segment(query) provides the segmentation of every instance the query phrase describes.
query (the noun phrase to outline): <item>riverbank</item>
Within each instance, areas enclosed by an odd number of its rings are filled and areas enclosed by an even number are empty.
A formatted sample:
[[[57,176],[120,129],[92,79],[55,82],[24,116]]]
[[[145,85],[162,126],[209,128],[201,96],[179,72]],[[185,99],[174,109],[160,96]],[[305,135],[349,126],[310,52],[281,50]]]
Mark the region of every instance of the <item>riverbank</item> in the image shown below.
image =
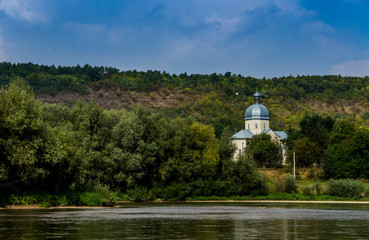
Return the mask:
[[[326,201],[319,201],[311,200],[313,201],[303,200],[293,200],[295,201],[289,200],[207,200],[203,201],[199,200],[194,200],[196,201],[186,201],[184,202],[201,203],[250,203],[317,203],[321,204],[325,203],[330,204],[369,204],[369,201],[332,201],[334,200]]]
[[[268,203],[279,203],[294,204],[298,203],[307,204],[357,204],[369,205],[369,201],[341,201],[337,200],[321,201],[317,201],[313,200],[309,201],[305,200],[197,200],[175,201],[170,201],[157,200],[153,201],[147,201],[143,203],[158,203],[156,204],[165,203],[216,203],[220,204],[225,203],[256,203],[254,204],[261,203],[261,204]],[[54,210],[63,209],[102,209],[115,208],[113,207],[108,207],[98,206],[94,207],[88,206],[61,206],[45,207],[37,205],[9,205],[11,206],[0,207],[0,210],[22,210],[45,209]],[[133,203],[137,203],[132,201],[117,201],[117,204],[121,205],[125,204]],[[118,205],[114,207],[119,207]]]
[[[94,206],[96,207],[90,206],[61,206],[45,207],[37,205],[10,205],[8,206],[0,207],[0,210],[23,210],[42,209],[101,209],[112,208],[112,207]]]

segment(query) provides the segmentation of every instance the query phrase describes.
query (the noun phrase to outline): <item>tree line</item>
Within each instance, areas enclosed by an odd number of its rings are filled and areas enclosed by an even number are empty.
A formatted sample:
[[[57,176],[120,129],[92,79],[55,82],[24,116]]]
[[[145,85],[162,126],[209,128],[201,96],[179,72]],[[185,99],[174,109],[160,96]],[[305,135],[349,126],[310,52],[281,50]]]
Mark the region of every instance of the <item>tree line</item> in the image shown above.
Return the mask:
[[[159,113],[153,113],[146,109],[138,108],[131,111],[113,109],[109,110],[102,108],[95,103],[78,102],[71,108],[55,104],[42,103],[36,100],[30,86],[20,79],[16,79],[0,91],[0,191],[9,193],[13,192],[36,191],[57,192],[70,190],[75,191],[87,191],[99,185],[125,192],[135,191],[154,192],[158,197],[169,198],[184,198],[190,195],[246,195],[255,192],[267,192],[265,183],[252,161],[246,158],[236,162],[232,160],[234,148],[230,141],[231,131],[224,131],[220,139],[216,138],[213,127],[198,122],[190,118],[168,118]]]
[[[232,160],[233,147],[230,143],[230,136],[243,127],[243,115],[254,89],[260,89],[270,106],[292,102],[288,107],[293,110],[293,99],[300,102],[308,98],[328,102],[343,100],[351,102],[358,98],[365,103],[368,98],[369,78],[331,76],[294,76],[268,79],[258,79],[229,73],[221,74],[170,74],[158,71],[121,71],[115,68],[86,66],[60,67],[31,64],[14,64],[3,62],[0,66],[0,82],[2,86],[0,104],[0,191],[6,192],[30,190],[59,191],[69,190],[86,191],[100,185],[126,192],[151,192],[160,197],[198,195],[237,195],[267,192],[266,182],[255,167],[281,167],[280,148],[265,135],[257,136],[249,142],[247,153],[236,162]],[[271,128],[287,128],[289,136],[286,142],[289,152],[288,158],[291,163],[293,150],[297,153],[297,166],[302,167],[324,167],[323,178],[368,178],[369,160],[368,150],[369,131],[365,122],[369,115],[364,112],[360,115],[364,121],[357,122],[340,115],[318,115],[309,110],[300,116],[290,116],[286,119],[278,119],[272,110]],[[83,94],[91,87],[95,89],[120,87],[126,90],[151,91],[160,88],[177,88],[189,93],[207,93],[191,102],[182,104],[170,118],[167,113],[140,108],[130,110],[118,109],[104,109],[97,104],[78,102],[69,107],[56,104],[42,103],[36,100],[35,94],[44,93],[56,94],[61,91],[76,91]],[[291,118],[296,118],[297,125],[286,124]],[[25,80],[19,79],[21,75]]]

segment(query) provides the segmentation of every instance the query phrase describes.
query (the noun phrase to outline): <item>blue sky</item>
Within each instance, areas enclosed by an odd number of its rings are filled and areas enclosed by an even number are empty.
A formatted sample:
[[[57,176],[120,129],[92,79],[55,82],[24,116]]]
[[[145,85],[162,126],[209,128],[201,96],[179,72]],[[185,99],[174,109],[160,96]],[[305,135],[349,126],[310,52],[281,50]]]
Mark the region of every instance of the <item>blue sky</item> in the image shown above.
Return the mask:
[[[347,76],[364,76],[369,74],[369,0],[363,0],[135,0],[61,0],[0,0],[0,61],[27,62],[51,65],[99,65],[116,67],[122,70],[158,70],[173,73],[224,73],[228,71],[246,76],[261,77],[275,77],[291,75],[314,75],[339,74]]]

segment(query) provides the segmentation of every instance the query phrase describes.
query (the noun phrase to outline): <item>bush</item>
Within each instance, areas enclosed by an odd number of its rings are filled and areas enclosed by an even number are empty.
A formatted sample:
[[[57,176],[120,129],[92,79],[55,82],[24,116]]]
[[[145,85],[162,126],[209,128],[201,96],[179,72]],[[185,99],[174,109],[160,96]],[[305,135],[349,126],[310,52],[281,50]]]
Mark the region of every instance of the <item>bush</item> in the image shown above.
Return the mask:
[[[309,186],[305,186],[301,189],[303,194],[307,195],[311,195],[313,192],[314,188],[313,188]]]
[[[236,162],[232,163],[232,171],[228,174],[230,175],[229,180],[230,180],[228,188],[225,192],[226,196],[234,195],[243,196],[252,194],[253,195],[259,194],[260,195],[264,195],[270,193],[267,185],[266,178],[261,175],[256,166],[254,161],[246,154],[242,154]]]
[[[328,182],[327,194],[333,196],[343,197],[346,198],[353,198],[357,199],[361,197],[364,191],[364,184],[359,181],[351,179],[342,179],[338,180],[330,179]]]
[[[369,197],[369,188],[366,188],[364,191],[364,195],[365,197]]]
[[[83,192],[85,193],[81,194],[80,199],[81,205],[90,206],[100,206],[100,204],[101,196],[99,194],[92,192]]]
[[[55,195],[56,194],[40,193],[28,193],[30,194],[20,195],[11,194],[6,202],[7,203],[13,205],[38,205],[42,207],[62,206],[66,206],[71,205],[68,199],[67,195],[63,194]]]
[[[297,191],[297,187],[296,182],[293,176],[287,176],[283,178],[285,179],[278,179],[275,184],[276,190],[276,192],[287,193],[294,193]]]
[[[154,198],[153,194],[151,190],[147,190],[147,188],[143,187],[136,186],[135,188],[129,191],[128,190],[129,200],[137,202],[152,200],[154,199]]]
[[[297,187],[296,182],[293,176],[287,176],[284,178],[284,182],[285,192],[288,193],[295,193],[297,191]]]
[[[190,192],[190,188],[189,187],[184,185],[185,184],[178,183],[174,183],[176,184],[171,184],[171,185],[165,188],[161,191],[160,196],[163,200],[185,200],[187,196],[188,196]]]
[[[85,192],[81,194],[80,199],[80,201],[81,205],[92,206],[112,206],[115,204],[116,198],[112,192],[110,190],[108,186],[100,184],[97,184],[93,189],[93,191],[89,192]]]
[[[315,193],[318,195],[320,195],[324,193],[323,190],[322,186],[320,185],[322,184],[316,183],[313,185],[313,190],[315,190]]]

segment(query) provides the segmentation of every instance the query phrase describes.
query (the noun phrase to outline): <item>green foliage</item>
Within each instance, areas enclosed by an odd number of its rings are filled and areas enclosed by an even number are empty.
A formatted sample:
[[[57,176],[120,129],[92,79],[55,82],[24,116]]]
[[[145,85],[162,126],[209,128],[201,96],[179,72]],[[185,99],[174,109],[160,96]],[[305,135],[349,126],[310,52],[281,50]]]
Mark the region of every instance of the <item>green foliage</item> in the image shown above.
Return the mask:
[[[187,186],[183,184],[179,183],[175,183],[177,184],[172,184],[162,189],[159,196],[160,196],[161,199],[166,200],[177,200],[175,201],[181,200],[185,200],[188,195],[189,197],[190,191],[191,189]]]
[[[369,130],[364,128],[352,130],[349,126],[345,131],[340,123],[340,125],[334,133],[331,144],[328,146],[323,167],[326,178],[363,178],[367,179],[369,175]]]
[[[242,154],[234,164],[233,164],[231,172],[229,173],[229,177],[232,184],[228,190],[230,195],[249,195],[256,191],[261,195],[268,194],[269,190],[266,183],[266,180],[262,177],[257,169],[255,162],[251,158],[245,154]]]
[[[278,179],[275,183],[276,192],[287,193],[293,193],[297,192],[297,185],[295,180],[294,177],[289,175],[290,176],[287,176],[282,179]]]
[[[319,195],[323,194],[324,192],[323,193],[323,189],[321,185],[322,184],[316,183],[313,185],[313,188],[316,194]]]
[[[152,191],[153,190],[149,190],[145,187],[140,187],[136,186],[135,188],[129,191],[128,190],[129,199],[132,201],[139,202],[144,201],[153,200],[154,198]]]
[[[114,198],[110,193],[110,189],[121,192],[126,198],[128,192],[132,200],[145,200],[160,196],[164,199],[183,199],[187,197],[220,195],[225,196],[250,194],[255,195],[268,193],[266,181],[259,173],[256,167],[281,167],[280,148],[267,136],[261,135],[252,140],[248,146],[251,150],[236,163],[232,158],[234,147],[230,141],[230,136],[242,127],[244,110],[252,103],[251,93],[257,88],[271,98],[265,99],[272,115],[272,125],[282,129],[291,125],[287,142],[288,150],[297,150],[297,166],[308,166],[323,163],[325,177],[369,178],[368,130],[365,126],[360,128],[351,123],[352,119],[335,121],[331,118],[314,115],[307,104],[298,104],[297,99],[332,101],[337,97],[349,100],[354,97],[359,99],[369,97],[363,89],[368,89],[368,78],[344,78],[337,76],[286,77],[269,79],[257,79],[239,76],[230,73],[205,75],[195,74],[172,75],[155,71],[140,72],[136,71],[121,72],[113,68],[85,66],[61,67],[26,64],[0,63],[0,85],[5,86],[0,91],[0,192],[2,196],[19,192],[46,192],[53,196],[57,192],[68,192],[64,197],[56,198],[47,196],[36,198],[37,202],[46,206],[70,204],[79,205],[110,205]],[[161,88],[160,93],[168,89],[173,93],[181,93],[183,104],[178,108],[157,113],[147,109],[138,108],[131,110],[104,109],[95,102],[87,104],[80,101],[68,108],[57,104],[43,104],[35,99],[32,89],[38,94],[44,92],[54,95],[61,91],[75,91],[82,93],[89,87],[96,89],[109,88],[127,91],[152,91]],[[14,203],[33,202],[32,198],[14,199]],[[23,76],[27,81],[16,78],[10,81],[15,76]],[[366,122],[366,113],[359,115]],[[300,129],[294,129],[300,121]]]
[[[252,139],[248,140],[245,151],[252,156],[249,156],[252,158],[258,167],[271,168],[277,168],[282,166],[282,156],[280,152],[280,146],[276,142],[271,140],[271,136],[267,134],[261,134],[253,137]]]
[[[306,195],[310,195],[313,194],[314,189],[312,187],[308,186],[305,186],[301,188],[302,193]]]
[[[295,151],[296,162],[296,166],[301,167],[310,167],[314,165],[319,165],[320,161],[320,154],[321,150],[315,142],[313,142],[308,138],[305,137],[294,141],[293,146],[293,151]],[[289,154],[289,162],[292,163],[293,159],[292,151]]]
[[[357,199],[363,197],[364,187],[363,183],[357,180],[349,179],[344,179],[336,180],[332,179],[328,181],[327,195],[328,194],[332,196],[335,196],[347,198],[353,198]]]
[[[21,194],[10,194],[7,198],[6,203],[13,205],[38,205],[42,207],[67,206],[110,206],[114,205],[116,197],[109,189],[107,186],[97,185],[92,191],[84,192],[69,191],[62,193],[56,194],[52,194],[44,192],[37,192]]]

